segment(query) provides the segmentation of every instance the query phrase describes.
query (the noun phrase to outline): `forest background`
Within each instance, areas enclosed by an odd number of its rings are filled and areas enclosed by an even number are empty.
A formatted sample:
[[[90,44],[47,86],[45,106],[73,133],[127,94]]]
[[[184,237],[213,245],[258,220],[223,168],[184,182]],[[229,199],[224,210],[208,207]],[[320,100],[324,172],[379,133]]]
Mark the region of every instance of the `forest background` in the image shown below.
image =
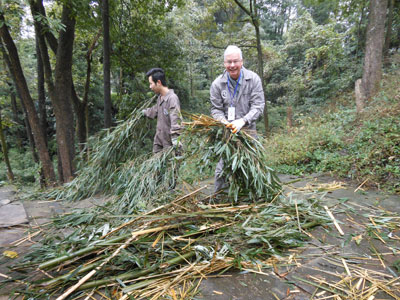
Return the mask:
[[[258,73],[262,77],[267,104],[264,116],[256,126],[266,138],[264,142],[271,165],[280,172],[299,174],[318,171],[328,172],[400,193],[399,55],[400,37],[400,5],[398,1],[333,0],[329,1],[317,0],[184,0],[58,1],[31,0],[27,1],[3,0],[0,4],[1,63],[0,68],[0,136],[2,143],[0,180],[26,185],[39,183],[43,186],[70,181],[85,161],[75,158],[90,155],[90,148],[84,145],[90,137],[95,140],[101,130],[111,130],[115,124],[126,119],[152,95],[144,74],[152,67],[162,67],[166,72],[169,86],[179,95],[183,111],[210,114],[209,89],[211,83],[223,70],[223,51],[229,43],[242,47],[245,67]],[[146,121],[143,130],[148,131],[147,138],[141,140],[143,152],[150,152],[155,126],[154,122]],[[187,172],[186,177],[196,176]]]

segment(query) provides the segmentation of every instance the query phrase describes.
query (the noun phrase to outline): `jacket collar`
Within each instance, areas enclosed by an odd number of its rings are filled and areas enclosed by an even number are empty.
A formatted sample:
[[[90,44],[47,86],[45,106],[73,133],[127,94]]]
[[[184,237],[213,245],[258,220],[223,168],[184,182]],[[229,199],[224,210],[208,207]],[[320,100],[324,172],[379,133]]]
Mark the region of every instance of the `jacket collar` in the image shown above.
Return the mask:
[[[247,80],[250,79],[250,74],[248,70],[247,70],[243,65],[241,69],[242,73],[242,79]],[[226,84],[226,83],[228,79],[229,74],[225,69],[222,75],[222,82]],[[242,80],[241,79],[241,82],[242,84]]]
[[[165,96],[161,96],[161,94],[159,94],[160,104],[164,101],[169,98],[170,95],[174,92],[173,89],[169,89],[169,90]]]

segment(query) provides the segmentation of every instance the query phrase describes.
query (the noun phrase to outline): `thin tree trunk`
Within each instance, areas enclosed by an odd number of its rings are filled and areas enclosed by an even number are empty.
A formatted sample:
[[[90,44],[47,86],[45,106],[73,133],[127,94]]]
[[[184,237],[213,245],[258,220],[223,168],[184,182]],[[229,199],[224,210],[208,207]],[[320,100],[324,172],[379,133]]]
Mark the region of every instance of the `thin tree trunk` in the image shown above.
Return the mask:
[[[287,114],[286,113],[287,125],[288,131],[290,132],[293,126],[293,109],[291,105],[288,105],[286,110]]]
[[[377,93],[382,74],[382,56],[384,39],[385,23],[387,4],[387,0],[371,0],[370,4],[369,21],[367,29],[367,36],[365,56],[364,58],[363,75],[361,85],[363,95],[366,96],[364,100],[368,100]]]
[[[23,116],[23,123],[21,123],[25,130],[25,137],[28,139],[33,158],[35,162],[35,163],[39,163],[39,157],[38,157],[32,132],[30,124],[29,125],[28,114],[26,108],[23,101],[22,100],[19,90],[17,86],[15,86],[15,89],[21,104]],[[15,118],[19,121],[18,115],[18,111],[15,94],[13,92],[11,95],[11,101],[13,109],[14,112],[15,110]],[[5,51],[4,47],[1,47],[6,65],[10,66],[10,59],[9,61],[8,55]],[[14,83],[16,85],[16,81],[14,75],[10,71],[10,75]]]
[[[251,18],[251,21],[255,29],[256,36],[257,50],[258,70],[258,74],[260,77],[264,93],[264,97],[266,98],[264,85],[263,68],[263,60],[261,42],[258,17],[256,0],[249,0],[250,6],[250,10],[243,6],[243,4],[238,0],[234,0],[237,5]],[[268,136],[270,132],[269,128],[268,111],[267,101],[266,100],[263,115],[264,113],[264,122],[266,134]]]
[[[40,160],[42,164],[46,181],[46,185],[51,185],[55,183],[56,179],[53,167],[47,147],[46,142],[41,129],[39,119],[24,76],[16,46],[14,43],[6,25],[3,13],[0,13],[0,21],[4,24],[0,29],[0,35],[8,51],[9,57],[9,68],[15,79],[15,84],[19,92],[21,99],[25,105],[30,125],[31,125],[33,134],[34,134],[35,144],[39,154]]]
[[[13,113],[13,119],[15,123],[22,126],[23,128],[24,124],[19,117],[19,112],[17,104],[16,95],[14,91],[13,90],[10,94],[12,111]],[[17,138],[16,143],[18,148],[22,150],[22,146],[23,140],[25,137],[25,136],[22,131],[23,130],[18,130],[17,133]],[[8,82],[11,88],[14,88],[12,83],[10,82]]]
[[[6,141],[5,136],[3,130],[2,118],[1,113],[1,109],[0,111],[0,141],[4,158],[5,163],[7,168],[7,175],[8,179],[10,182],[14,181],[14,177],[8,155],[8,150]]]
[[[89,123],[87,119],[88,117],[89,87],[90,89],[91,72],[92,54],[94,49],[101,34],[100,30],[92,42],[86,54],[87,68],[86,75],[86,79],[84,89],[84,93],[82,101],[80,101],[75,92],[74,94],[75,89],[72,89],[73,93],[74,102],[78,109],[76,109],[77,121],[77,132],[80,151],[83,151],[85,147],[84,144],[86,143],[88,136],[88,130]]]
[[[383,53],[384,57],[387,57],[389,53],[390,44],[391,40],[392,26],[393,20],[394,0],[389,0],[389,6],[387,20],[386,32],[385,39],[384,48]]]
[[[103,73],[104,95],[104,127],[109,129],[112,125],[111,103],[111,98],[110,75],[110,46],[109,23],[109,9],[108,0],[102,0],[102,10],[103,32]]]
[[[362,2],[361,14],[360,19],[357,26],[357,44],[356,53],[356,57],[358,57],[358,54],[362,47],[361,42],[362,31],[361,30],[361,24],[363,23],[365,14],[365,4],[366,3]]]
[[[45,99],[45,86],[44,73],[43,64],[41,56],[38,38],[37,32],[36,34],[36,39],[35,37],[36,42],[37,64],[37,78],[38,100],[38,106],[40,121],[40,125],[47,144],[47,117]]]

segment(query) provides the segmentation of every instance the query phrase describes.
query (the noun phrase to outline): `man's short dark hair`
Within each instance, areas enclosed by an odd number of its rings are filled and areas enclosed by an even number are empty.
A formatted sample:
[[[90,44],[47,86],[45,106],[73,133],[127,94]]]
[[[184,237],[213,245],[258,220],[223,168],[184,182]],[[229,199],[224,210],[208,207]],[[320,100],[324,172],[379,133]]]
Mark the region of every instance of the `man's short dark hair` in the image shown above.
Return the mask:
[[[148,77],[152,76],[152,80],[156,83],[157,83],[159,79],[163,86],[167,86],[165,74],[163,69],[159,68],[151,68],[146,74],[147,78]]]

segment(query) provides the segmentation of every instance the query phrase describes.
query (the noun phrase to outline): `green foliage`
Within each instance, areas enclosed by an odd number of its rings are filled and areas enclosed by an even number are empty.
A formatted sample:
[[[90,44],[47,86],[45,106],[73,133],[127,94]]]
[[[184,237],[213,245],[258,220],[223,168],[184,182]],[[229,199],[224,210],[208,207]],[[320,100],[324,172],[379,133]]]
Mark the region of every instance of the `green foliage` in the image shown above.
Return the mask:
[[[265,148],[271,150],[268,159],[269,164],[281,172],[299,174],[306,172],[328,172],[362,182],[367,178],[370,185],[381,187],[393,192],[400,192],[400,139],[399,106],[395,92],[397,83],[390,83],[386,91],[377,96],[360,119],[356,119],[355,110],[351,108],[341,107],[340,110],[329,111],[319,117],[302,119],[300,124],[289,133],[281,133],[275,135],[265,143]],[[391,79],[397,78],[395,74]],[[382,110],[383,105],[386,109]]]
[[[97,136],[91,138],[88,143],[86,151],[82,152],[79,161],[81,165],[77,177],[62,188],[54,190],[48,194],[51,197],[55,197],[64,199],[75,200],[91,196],[100,191],[104,193],[111,193],[117,190],[114,180],[120,176],[118,173],[122,165],[136,157],[143,152],[143,145],[144,137],[147,135],[146,126],[141,126],[143,119],[140,114],[141,110],[150,106],[153,99],[150,99],[141,106],[135,109],[128,120],[120,124],[111,132],[105,130]],[[89,160],[86,162],[86,155],[89,155]]]
[[[229,179],[229,188],[228,195],[234,202],[238,202],[239,198],[251,200],[265,199],[267,201],[271,201],[281,190],[280,182],[273,170],[266,163],[267,152],[255,137],[243,130],[236,134],[232,134],[230,130],[225,128],[223,124],[205,116],[195,117],[195,120],[187,130],[186,144],[190,146],[187,157],[197,157],[197,166],[200,171],[221,160],[224,162],[222,176]]]
[[[31,152],[25,149],[22,151],[15,148],[11,148],[8,153],[11,166],[15,178],[15,182],[26,185],[30,185],[36,182],[37,184],[37,174],[39,174],[40,167],[38,164],[34,163]],[[2,151],[0,153],[0,181],[7,181],[7,169],[4,160]]]

